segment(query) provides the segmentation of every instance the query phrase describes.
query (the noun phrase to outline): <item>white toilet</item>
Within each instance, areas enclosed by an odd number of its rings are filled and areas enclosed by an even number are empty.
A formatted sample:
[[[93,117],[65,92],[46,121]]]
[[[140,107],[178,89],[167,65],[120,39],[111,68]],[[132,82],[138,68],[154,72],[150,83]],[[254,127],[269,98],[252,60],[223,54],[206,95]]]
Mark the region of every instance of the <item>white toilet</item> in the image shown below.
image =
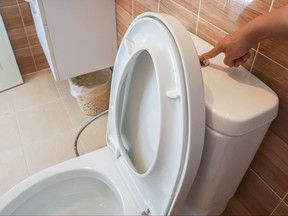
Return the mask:
[[[222,64],[222,55],[211,60],[210,65],[201,69],[194,43],[200,53],[209,50],[211,46],[194,35],[190,35],[176,19],[168,15],[152,13],[144,13],[135,19],[127,31],[118,52],[113,73],[107,133],[107,146],[103,148],[44,170],[28,178],[14,187],[0,198],[0,215],[165,215],[172,214],[203,215],[220,214],[236,190],[263,138],[271,122],[277,115],[278,99],[273,91],[243,68],[229,69]]]

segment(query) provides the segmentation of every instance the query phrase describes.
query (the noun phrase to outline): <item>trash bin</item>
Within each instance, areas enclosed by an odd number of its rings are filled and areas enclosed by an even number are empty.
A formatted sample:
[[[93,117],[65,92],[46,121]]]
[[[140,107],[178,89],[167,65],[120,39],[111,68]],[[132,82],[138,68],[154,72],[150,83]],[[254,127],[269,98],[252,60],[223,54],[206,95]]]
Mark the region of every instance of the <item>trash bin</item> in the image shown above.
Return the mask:
[[[111,84],[112,73],[111,69],[105,69],[97,71],[91,73],[82,75],[72,78],[68,80],[70,87],[71,95],[75,97],[82,112],[87,115],[96,115],[108,109],[109,105],[110,86]]]

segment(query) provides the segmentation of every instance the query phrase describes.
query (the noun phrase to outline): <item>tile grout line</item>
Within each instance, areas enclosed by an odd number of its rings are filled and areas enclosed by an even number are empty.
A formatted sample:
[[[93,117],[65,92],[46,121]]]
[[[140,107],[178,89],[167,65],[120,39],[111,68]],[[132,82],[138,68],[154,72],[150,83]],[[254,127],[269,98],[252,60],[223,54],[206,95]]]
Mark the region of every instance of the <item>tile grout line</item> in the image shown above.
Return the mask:
[[[276,64],[282,68],[286,70],[288,70],[288,68],[282,65],[269,57],[259,51],[258,52],[257,54],[259,54],[271,61]]]
[[[196,29],[196,30],[195,34],[198,35],[198,31],[200,19],[201,10],[202,4],[202,0],[199,1],[197,16]]]
[[[194,15],[194,16],[198,17],[198,15],[193,12],[189,10],[183,6],[172,0],[169,1],[173,3],[171,4],[174,4],[180,7],[186,11],[187,12]]]
[[[201,20],[212,26],[223,33],[227,35],[230,34],[217,26],[213,24],[207,20],[200,17],[199,16],[199,20]]]
[[[26,27],[24,20],[23,15],[21,11],[19,2],[17,2],[17,6],[20,14],[22,23],[24,28],[26,39],[27,37],[27,40],[29,47],[32,57],[35,69],[37,72],[37,67],[33,52],[32,47],[31,49],[31,44],[29,39]],[[30,4],[29,7],[30,9]]]
[[[271,215],[273,214],[282,202],[285,203],[284,200],[286,196],[288,193],[288,191],[283,197],[282,199],[268,184],[254,171],[251,167],[248,168],[264,183],[269,189],[271,191],[281,200],[279,202],[274,209],[270,214]]]
[[[18,131],[20,138],[21,141],[20,142],[21,149],[24,156],[25,164],[26,164],[26,168],[28,173],[28,177],[31,176],[31,170],[29,165],[28,164],[27,156],[24,149],[24,141],[23,134],[21,132],[20,123],[18,117],[18,115],[19,111],[16,111],[14,101],[12,96],[11,100],[13,105],[15,118],[16,120]]]
[[[263,183],[278,197],[282,202],[282,198],[268,185],[256,172],[257,171],[254,171],[250,166],[249,168]]]

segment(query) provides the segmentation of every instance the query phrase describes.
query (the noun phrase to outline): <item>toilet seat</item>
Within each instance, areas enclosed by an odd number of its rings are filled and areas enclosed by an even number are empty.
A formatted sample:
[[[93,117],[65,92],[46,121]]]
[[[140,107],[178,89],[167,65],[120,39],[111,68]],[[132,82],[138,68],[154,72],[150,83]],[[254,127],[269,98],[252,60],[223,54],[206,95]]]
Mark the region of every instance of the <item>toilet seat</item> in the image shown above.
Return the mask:
[[[201,157],[204,141],[205,119],[205,110],[202,79],[200,66],[196,50],[189,34],[186,30],[175,18],[164,14],[144,13],[134,20],[124,36],[116,58],[111,90],[107,137],[107,144],[112,150],[118,160],[120,172],[134,193],[135,198],[143,209],[147,209],[155,215],[166,215],[177,209],[181,204],[179,197],[185,198],[197,172]]]
[[[200,66],[196,50],[189,34],[183,26],[174,18],[168,15],[152,13],[144,13],[135,19],[127,31],[120,46],[116,59],[112,81],[107,132],[107,147],[57,165],[28,178],[0,198],[0,213],[11,213],[20,206],[19,202],[28,204],[30,198],[47,190],[43,185],[49,186],[53,183],[57,186],[60,177],[67,180],[67,184],[79,175],[93,177],[96,181],[100,180],[110,187],[123,207],[121,214],[126,215],[144,214],[159,215],[173,214],[183,204],[196,175],[200,162],[204,143],[205,121],[205,110],[203,86]]]

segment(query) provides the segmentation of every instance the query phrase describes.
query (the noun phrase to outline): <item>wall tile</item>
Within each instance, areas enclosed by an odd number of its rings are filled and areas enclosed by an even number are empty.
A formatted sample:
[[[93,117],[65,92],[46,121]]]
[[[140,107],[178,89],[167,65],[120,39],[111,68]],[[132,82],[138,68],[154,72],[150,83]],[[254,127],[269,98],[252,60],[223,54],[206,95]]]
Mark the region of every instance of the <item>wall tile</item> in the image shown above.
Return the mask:
[[[196,32],[197,20],[197,16],[191,12],[188,11],[183,9],[182,7],[170,0],[161,0],[160,8],[160,12],[162,13],[166,13],[172,15],[178,19],[186,28],[189,31],[195,34]]]
[[[12,29],[7,31],[8,36],[13,50],[21,49],[24,48],[29,47],[29,45],[28,41],[24,27],[20,27],[22,28],[18,28]]]
[[[198,27],[197,32],[197,36],[198,36],[206,41],[211,44],[215,46],[218,42],[221,39],[227,35],[227,34],[209,23],[202,19],[199,19]]]
[[[0,7],[9,6],[18,4],[17,3],[17,1],[15,0],[0,0]]]
[[[0,0],[0,11],[5,25],[12,48],[18,65],[20,70],[21,74],[25,74],[34,72],[39,69],[49,68],[49,66],[46,62],[47,62],[46,57],[42,55],[38,47],[40,44],[37,35],[29,4],[23,0]],[[30,46],[36,46],[34,48],[35,56],[33,56],[31,50],[34,49]],[[38,65],[35,64],[37,60]]]
[[[280,103],[279,110],[278,109],[278,114],[277,118],[273,121],[271,126],[270,127],[271,131],[272,131],[284,141],[288,144],[288,132],[287,134],[288,128],[288,123],[287,125],[288,119],[288,108],[284,106]]]
[[[259,149],[251,165],[251,168],[283,199],[288,190],[288,156],[287,158],[288,152],[288,145],[271,131],[269,131],[266,136]]]
[[[30,46],[37,45],[41,44],[40,43],[37,35],[36,29],[34,25],[29,25],[31,26],[25,26],[25,28],[28,39]]]
[[[199,3],[200,0],[172,0],[176,3],[182,6],[188,10],[196,14],[198,14],[199,6],[200,6]]]
[[[277,9],[283,6],[288,4],[288,1],[286,0],[274,0],[273,3],[272,7],[272,11]]]
[[[260,45],[259,51],[265,55],[270,58],[287,68],[288,68],[288,57],[287,59],[288,53],[288,38],[284,37],[278,37],[274,38],[268,39],[262,41]]]
[[[134,0],[134,11],[133,16],[134,18],[140,14],[146,12],[158,12],[159,0]]]
[[[238,189],[235,194],[235,196],[251,214],[252,215],[267,215],[271,214],[278,204],[279,204],[280,200],[270,189],[267,185],[263,183],[263,181],[258,178],[251,170],[248,170]]]
[[[15,57],[17,61],[18,66],[21,72],[21,74],[26,74],[34,72],[37,70],[36,67],[30,47],[22,49],[14,50]]]
[[[243,25],[257,16],[264,13],[268,12],[271,4],[271,0],[261,0],[243,1],[237,0],[239,1],[234,1],[220,0],[216,1],[206,0],[202,0],[202,4],[201,9],[200,16],[220,28],[229,33],[233,32]]]
[[[23,4],[20,4],[19,6],[22,18],[25,26],[35,25],[34,24],[34,23],[30,8],[29,4],[27,3]]]
[[[6,30],[9,30],[17,28],[23,28],[23,24],[20,12],[18,6],[13,6],[9,7],[4,7],[0,8],[0,13],[1,13]]]
[[[273,89],[278,95],[280,99],[280,102],[287,107],[288,107],[288,84],[287,86],[288,80],[288,69],[285,68],[279,65],[260,54],[261,55],[257,55],[254,67],[253,68],[253,73],[257,76]]]
[[[132,4],[133,0],[116,0],[116,4],[125,10],[128,14],[132,15],[133,13],[132,8]]]
[[[36,45],[31,47],[34,60],[36,65],[36,69],[38,70],[42,70],[43,69],[49,68],[49,65],[44,53],[40,44],[38,45]]]
[[[226,209],[225,210],[221,215],[224,216],[230,216],[234,215],[236,216],[241,215],[250,216],[251,214],[248,210],[236,197],[232,197],[229,202]]]
[[[286,205],[284,205],[286,204],[282,202],[273,213],[272,216],[287,216],[288,214],[288,206]]]
[[[118,4],[116,4],[116,17],[117,27],[118,45],[119,45],[126,31],[133,19],[131,13],[128,11],[127,11]]]

